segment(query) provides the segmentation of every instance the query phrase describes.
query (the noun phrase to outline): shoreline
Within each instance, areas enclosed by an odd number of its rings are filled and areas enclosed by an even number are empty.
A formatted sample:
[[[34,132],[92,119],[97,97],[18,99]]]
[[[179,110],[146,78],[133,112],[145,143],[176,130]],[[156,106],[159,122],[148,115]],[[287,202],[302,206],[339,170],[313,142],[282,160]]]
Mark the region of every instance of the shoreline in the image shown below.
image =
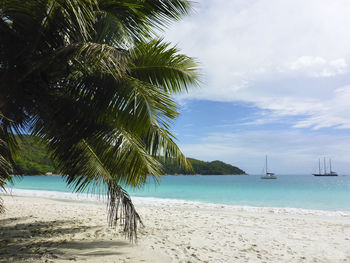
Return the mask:
[[[311,214],[293,214],[277,213],[266,209],[255,211],[217,205],[212,206],[187,203],[135,203],[136,208],[145,224],[145,228],[139,228],[137,244],[131,244],[124,236],[119,226],[116,230],[108,228],[106,218],[106,207],[103,203],[83,200],[51,199],[46,197],[14,196],[2,195],[7,212],[0,215],[0,253],[7,262],[65,262],[70,261],[83,262],[186,262],[198,263],[209,262],[333,262],[350,262],[350,235],[349,218],[342,216],[331,216]]]
[[[168,198],[146,197],[140,197],[130,196],[135,205],[149,206],[149,205],[162,207],[169,204],[200,207],[205,208],[218,208],[222,209],[252,212],[257,212],[255,213],[264,212],[291,215],[314,215],[331,216],[350,217],[350,211],[344,210],[332,210],[310,209],[291,207],[279,207],[239,205],[206,202],[177,199]],[[10,196],[29,197],[40,197],[60,200],[83,201],[103,203],[104,201],[104,197],[93,194],[65,192],[42,190],[33,190],[13,188],[5,188],[10,191],[5,193],[0,190],[0,197],[8,195]]]

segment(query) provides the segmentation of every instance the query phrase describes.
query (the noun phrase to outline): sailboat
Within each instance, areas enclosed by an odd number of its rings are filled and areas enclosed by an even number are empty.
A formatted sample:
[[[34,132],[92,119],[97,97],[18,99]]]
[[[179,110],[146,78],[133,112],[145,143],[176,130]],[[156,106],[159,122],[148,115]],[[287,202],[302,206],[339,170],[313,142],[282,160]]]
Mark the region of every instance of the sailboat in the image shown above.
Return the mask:
[[[324,156],[324,173],[321,173],[321,163],[319,158],[319,173],[312,174],[315,176],[338,176],[338,174],[336,172],[332,171],[332,166],[331,159],[329,159],[329,165],[330,169],[328,173],[326,167],[326,166],[326,159]]]
[[[266,166],[266,171],[265,175],[260,178],[262,179],[277,179],[277,176],[274,175],[274,173],[268,172],[268,166],[267,155],[266,158],[266,163],[265,168]]]

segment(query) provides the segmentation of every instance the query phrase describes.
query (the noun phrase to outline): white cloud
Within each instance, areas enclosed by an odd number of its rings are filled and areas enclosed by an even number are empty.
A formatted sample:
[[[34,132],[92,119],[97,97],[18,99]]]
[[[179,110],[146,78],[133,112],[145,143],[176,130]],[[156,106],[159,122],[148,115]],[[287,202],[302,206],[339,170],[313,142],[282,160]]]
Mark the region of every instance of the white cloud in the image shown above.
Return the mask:
[[[302,56],[288,65],[287,69],[301,74],[305,74],[311,77],[332,77],[338,75],[347,73],[347,64],[344,58],[328,61],[321,57]]]
[[[349,72],[348,65],[350,58],[350,35],[348,31],[350,24],[350,1],[344,0],[249,0],[201,0],[197,6],[197,13],[174,25],[167,33],[167,38],[180,46],[186,54],[196,57],[200,60],[203,69],[205,85],[200,90],[196,90],[183,97],[195,99],[204,99],[220,101],[243,101],[253,103],[261,108],[274,111],[276,116],[305,115],[305,120],[295,124],[295,127],[311,127],[315,128],[335,126],[345,128],[350,128],[350,118],[343,113],[350,111],[350,104],[344,101],[344,97],[348,98],[350,91],[344,82],[340,85],[331,81],[342,77]],[[327,79],[327,84],[321,83]]]
[[[311,114],[302,121],[300,121],[294,126],[297,128],[310,128],[316,129],[328,127],[335,127],[339,129],[350,129],[350,119],[348,113],[350,109],[349,103],[350,99],[350,86],[340,88],[334,91],[332,95],[328,98],[330,99],[320,102]]]
[[[299,70],[311,67],[315,67],[323,66],[328,63],[327,62],[324,58],[320,57],[319,57],[304,56],[300,57],[295,61],[290,64],[290,69],[295,70]]]

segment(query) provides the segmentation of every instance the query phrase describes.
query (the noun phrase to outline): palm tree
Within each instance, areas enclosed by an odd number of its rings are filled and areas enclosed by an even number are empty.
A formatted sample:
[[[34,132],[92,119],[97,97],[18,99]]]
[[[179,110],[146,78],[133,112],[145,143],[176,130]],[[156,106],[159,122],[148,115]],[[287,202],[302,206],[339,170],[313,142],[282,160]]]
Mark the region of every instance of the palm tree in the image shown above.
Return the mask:
[[[47,145],[67,183],[80,192],[98,187],[103,194],[106,189],[109,211],[109,224],[114,227],[119,220],[123,223],[125,232],[132,240],[136,235],[137,224],[142,222],[123,186],[141,186],[149,174],[158,181],[162,168],[159,158],[176,160],[179,165],[190,167],[176,144],[170,130],[172,120],[178,116],[177,106],[171,95],[185,91],[192,86],[198,84],[198,67],[193,59],[179,53],[177,48],[155,37],[155,32],[191,11],[191,2],[186,0],[29,0],[0,0],[0,185],[4,190],[16,168],[12,159],[17,149],[17,134],[29,133],[40,137]]]

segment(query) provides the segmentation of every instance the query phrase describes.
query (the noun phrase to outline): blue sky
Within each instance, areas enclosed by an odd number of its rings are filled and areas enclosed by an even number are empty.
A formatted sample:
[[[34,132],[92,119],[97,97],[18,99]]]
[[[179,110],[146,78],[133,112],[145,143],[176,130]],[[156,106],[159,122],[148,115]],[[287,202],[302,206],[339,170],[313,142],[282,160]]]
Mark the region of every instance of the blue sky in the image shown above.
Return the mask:
[[[350,2],[346,0],[229,0],[199,0],[195,6],[195,12],[181,21],[172,25],[164,34],[166,39],[176,44],[186,54],[199,60],[203,75],[201,88],[192,90],[188,93],[177,97],[180,107],[181,115],[175,123],[174,128],[180,147],[187,156],[209,161],[218,159],[238,166],[250,173],[260,173],[263,167],[265,153],[269,156],[271,169],[278,173],[292,174],[311,173],[316,170],[318,158],[324,156],[332,158],[335,171],[350,174],[350,35],[348,31],[350,24]]]

